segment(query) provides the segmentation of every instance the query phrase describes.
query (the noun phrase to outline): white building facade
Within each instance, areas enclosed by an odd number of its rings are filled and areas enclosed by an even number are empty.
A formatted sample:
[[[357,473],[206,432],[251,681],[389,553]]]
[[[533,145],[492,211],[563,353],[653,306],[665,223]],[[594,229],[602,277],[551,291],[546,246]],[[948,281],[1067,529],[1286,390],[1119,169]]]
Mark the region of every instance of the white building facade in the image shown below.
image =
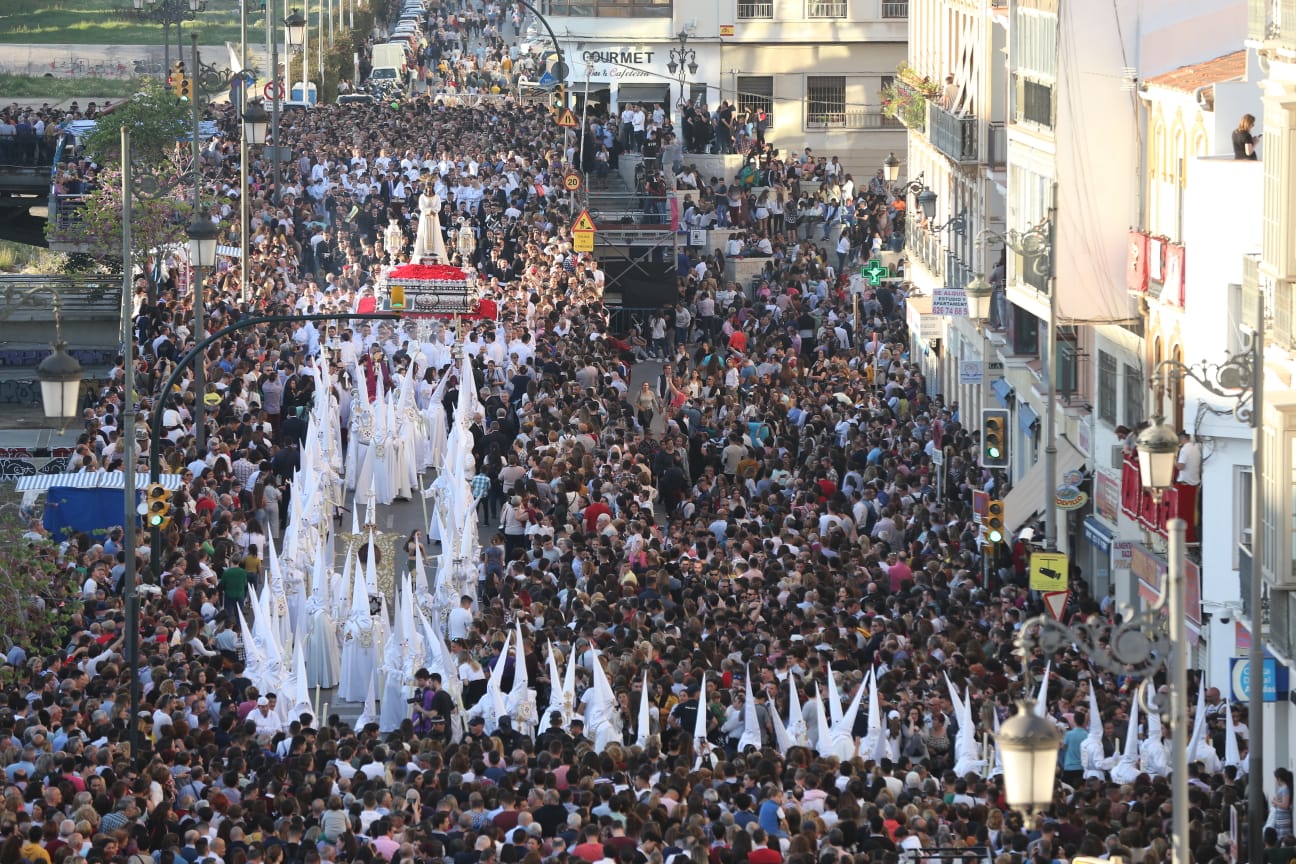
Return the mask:
[[[540,6],[563,49],[568,66],[566,80],[570,104],[580,106],[587,92],[590,102],[617,111],[627,103],[660,104],[669,114],[681,99],[715,108],[723,101],[768,112],[771,123],[765,139],[785,155],[811,147],[816,155],[838,156],[846,170],[865,182],[889,152],[904,149],[904,126],[883,114],[882,95],[905,56],[909,0],[728,0],[708,5],[598,0],[583,2],[553,0]],[[545,49],[543,30],[535,37]],[[679,34],[688,37],[682,49]]]

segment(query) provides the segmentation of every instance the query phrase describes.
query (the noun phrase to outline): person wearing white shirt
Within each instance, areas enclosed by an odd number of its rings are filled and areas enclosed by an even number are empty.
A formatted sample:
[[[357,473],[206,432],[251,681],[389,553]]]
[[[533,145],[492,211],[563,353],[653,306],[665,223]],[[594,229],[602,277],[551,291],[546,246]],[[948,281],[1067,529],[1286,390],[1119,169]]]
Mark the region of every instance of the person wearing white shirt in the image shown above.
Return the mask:
[[[271,710],[269,701],[266,696],[262,696],[257,699],[256,707],[247,715],[247,720],[255,726],[255,735],[258,741],[267,743],[278,733],[283,730],[283,725],[278,715]]]
[[[452,643],[456,639],[467,639],[473,625],[472,602],[471,597],[463,596],[459,607],[449,613],[447,625],[448,637]]]

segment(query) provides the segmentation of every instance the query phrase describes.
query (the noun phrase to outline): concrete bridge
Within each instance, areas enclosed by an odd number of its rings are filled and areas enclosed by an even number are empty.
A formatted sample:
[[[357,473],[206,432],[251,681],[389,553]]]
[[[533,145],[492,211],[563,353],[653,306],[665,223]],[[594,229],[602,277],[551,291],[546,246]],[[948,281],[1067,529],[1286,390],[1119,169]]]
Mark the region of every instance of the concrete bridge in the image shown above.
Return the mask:
[[[63,336],[70,349],[86,366],[109,364],[120,349],[121,276],[0,275],[0,368],[34,368],[49,351],[48,345],[55,339],[55,307],[60,308]]]

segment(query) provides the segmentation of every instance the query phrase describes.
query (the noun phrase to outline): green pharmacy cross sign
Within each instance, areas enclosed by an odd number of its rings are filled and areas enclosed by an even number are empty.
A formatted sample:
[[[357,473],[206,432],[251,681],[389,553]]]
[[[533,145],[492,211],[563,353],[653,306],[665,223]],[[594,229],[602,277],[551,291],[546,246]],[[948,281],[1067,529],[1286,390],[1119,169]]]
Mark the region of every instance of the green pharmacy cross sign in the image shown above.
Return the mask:
[[[867,278],[870,286],[876,286],[880,285],[883,279],[890,277],[889,269],[881,264],[878,260],[874,259],[869,262],[868,266],[861,269],[861,278]]]

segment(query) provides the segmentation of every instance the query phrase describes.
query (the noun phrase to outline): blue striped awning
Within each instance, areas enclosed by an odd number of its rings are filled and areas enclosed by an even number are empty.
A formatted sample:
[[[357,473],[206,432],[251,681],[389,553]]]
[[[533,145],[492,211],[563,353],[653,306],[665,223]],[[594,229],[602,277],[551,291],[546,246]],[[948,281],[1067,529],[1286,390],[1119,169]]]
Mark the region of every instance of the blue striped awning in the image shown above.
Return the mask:
[[[35,491],[42,492],[54,487],[115,489],[124,489],[124,471],[104,472],[100,471],[26,476],[17,479],[16,491],[21,492]],[[161,474],[158,479],[161,484],[169,490],[178,490],[182,484],[181,476],[177,474]],[[136,473],[136,489],[142,490],[151,483],[147,473]]]
[[[1103,554],[1109,554],[1115,538],[1114,531],[1096,516],[1091,514],[1085,518],[1083,525],[1085,537],[1093,547]]]
[[[1003,378],[999,378],[991,382],[991,388],[1001,406],[1005,408],[1009,408],[1009,398],[1013,392],[1012,386]]]
[[[1028,436],[1033,435],[1034,430],[1039,421],[1039,416],[1027,403],[1019,403],[1017,407],[1018,413],[1018,421],[1022,432]]]

